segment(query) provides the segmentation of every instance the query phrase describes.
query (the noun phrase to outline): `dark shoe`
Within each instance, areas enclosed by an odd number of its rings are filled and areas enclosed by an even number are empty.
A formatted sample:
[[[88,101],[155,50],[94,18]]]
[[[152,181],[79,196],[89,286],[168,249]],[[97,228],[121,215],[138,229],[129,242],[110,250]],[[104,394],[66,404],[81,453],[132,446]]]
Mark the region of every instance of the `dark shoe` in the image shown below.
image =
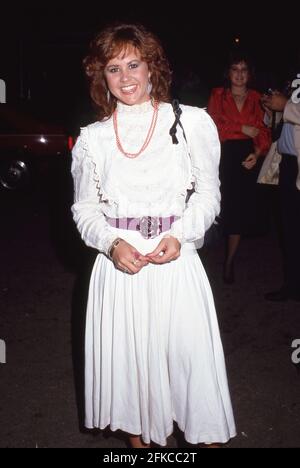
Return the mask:
[[[234,276],[234,268],[233,264],[228,265],[224,264],[223,269],[223,280],[225,284],[233,284],[235,279]]]
[[[284,302],[288,300],[289,299],[289,295],[286,289],[284,288],[280,288],[279,290],[273,291],[265,294],[264,297],[266,300],[276,302]]]

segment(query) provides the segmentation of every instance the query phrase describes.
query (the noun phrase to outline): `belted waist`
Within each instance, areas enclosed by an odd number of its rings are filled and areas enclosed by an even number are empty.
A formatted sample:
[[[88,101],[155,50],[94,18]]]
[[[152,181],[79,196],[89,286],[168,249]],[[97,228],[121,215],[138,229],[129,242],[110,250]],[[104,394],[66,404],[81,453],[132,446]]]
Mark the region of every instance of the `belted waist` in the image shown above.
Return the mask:
[[[177,216],[162,217],[144,216],[140,218],[111,218],[106,216],[106,221],[113,227],[120,229],[139,231],[142,236],[146,239],[151,239],[156,237],[160,234],[169,230],[174,222],[180,218]]]

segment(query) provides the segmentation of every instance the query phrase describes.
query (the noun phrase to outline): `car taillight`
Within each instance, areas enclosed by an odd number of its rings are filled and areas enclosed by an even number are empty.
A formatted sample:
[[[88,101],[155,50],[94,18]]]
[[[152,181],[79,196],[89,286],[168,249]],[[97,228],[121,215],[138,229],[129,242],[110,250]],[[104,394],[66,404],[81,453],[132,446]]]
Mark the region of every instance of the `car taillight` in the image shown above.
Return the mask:
[[[68,139],[68,149],[71,151],[73,148],[75,144],[75,138],[74,138],[71,136],[69,136]]]

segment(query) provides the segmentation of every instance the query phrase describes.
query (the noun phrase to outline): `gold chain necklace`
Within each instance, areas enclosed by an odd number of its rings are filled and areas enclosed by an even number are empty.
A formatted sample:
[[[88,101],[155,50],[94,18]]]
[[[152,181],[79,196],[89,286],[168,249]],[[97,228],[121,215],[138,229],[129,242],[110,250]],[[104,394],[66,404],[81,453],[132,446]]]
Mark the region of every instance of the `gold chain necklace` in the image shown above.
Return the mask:
[[[245,93],[241,94],[236,94],[232,93],[232,96],[235,98],[239,98],[241,99],[247,96],[248,92],[247,90]]]
[[[156,126],[158,114],[158,102],[154,100],[153,105],[154,109],[151,123],[145,140],[141,148],[137,153],[133,153],[127,152],[124,150],[122,145],[120,139],[118,131],[117,112],[117,108],[114,112],[113,115],[113,122],[116,140],[116,143],[118,148],[122,154],[129,158],[135,158],[137,157],[146,149],[150,142],[154,132]]]

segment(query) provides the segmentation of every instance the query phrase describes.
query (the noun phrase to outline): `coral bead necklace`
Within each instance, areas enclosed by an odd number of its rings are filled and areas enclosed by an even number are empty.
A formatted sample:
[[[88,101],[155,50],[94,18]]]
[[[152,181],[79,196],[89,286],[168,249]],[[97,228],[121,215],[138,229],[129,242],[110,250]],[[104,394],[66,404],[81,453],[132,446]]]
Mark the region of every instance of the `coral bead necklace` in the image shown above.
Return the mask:
[[[140,150],[136,153],[132,153],[125,151],[120,140],[118,129],[117,113],[117,109],[114,111],[113,116],[113,122],[116,140],[116,143],[118,148],[123,155],[129,158],[135,158],[137,157],[146,149],[150,142],[154,132],[156,126],[158,114],[158,108],[159,106],[157,101],[154,101],[153,104],[153,109],[154,107],[152,119],[146,138]]]

